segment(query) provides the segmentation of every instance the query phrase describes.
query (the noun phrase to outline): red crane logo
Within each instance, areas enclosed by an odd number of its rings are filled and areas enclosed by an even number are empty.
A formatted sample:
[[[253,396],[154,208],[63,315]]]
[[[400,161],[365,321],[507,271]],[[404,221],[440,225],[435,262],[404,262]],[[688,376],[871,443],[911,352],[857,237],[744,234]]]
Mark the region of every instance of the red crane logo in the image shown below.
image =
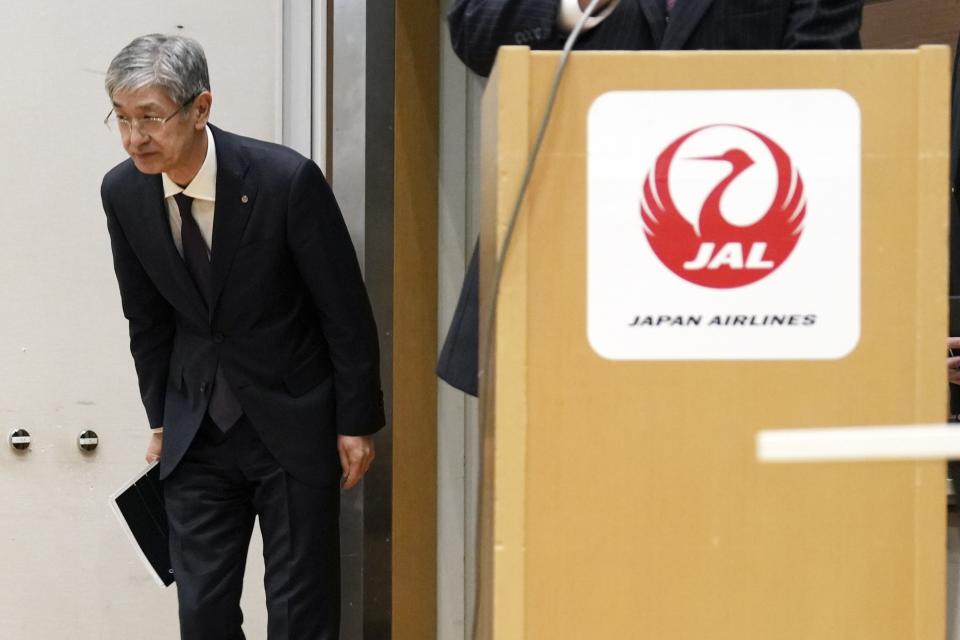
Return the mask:
[[[667,268],[685,280],[704,287],[727,289],[745,286],[761,280],[779,268],[794,250],[802,231],[806,207],[803,181],[791,158],[777,143],[757,131],[737,125],[711,125],[690,131],[669,145],[657,158],[644,183],[640,209],[646,237],[653,251]],[[688,139],[704,131],[721,127],[737,129],[755,137],[768,149],[775,163],[777,182],[774,198],[767,212],[753,224],[742,226],[729,222],[721,213],[721,202],[726,191],[741,175],[756,163],[744,149],[730,148],[719,155],[691,157],[685,160],[728,163],[730,171],[708,194],[701,208],[696,227],[682,216],[671,193],[669,179],[679,149]]]

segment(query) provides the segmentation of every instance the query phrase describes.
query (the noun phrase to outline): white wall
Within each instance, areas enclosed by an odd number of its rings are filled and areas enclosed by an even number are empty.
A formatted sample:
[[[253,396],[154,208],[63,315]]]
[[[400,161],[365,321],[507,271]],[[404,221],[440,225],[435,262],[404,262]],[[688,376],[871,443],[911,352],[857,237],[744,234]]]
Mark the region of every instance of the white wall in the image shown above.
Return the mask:
[[[280,0],[253,2],[168,0],[161,2],[111,0],[4,2],[4,20],[0,22],[0,83],[4,93],[0,109],[0,230],[0,437],[0,539],[6,552],[0,573],[0,638],[15,640],[131,640],[177,638],[175,592],[158,589],[143,571],[108,509],[107,496],[142,467],[148,426],[140,403],[114,276],[99,194],[101,175],[124,157],[118,138],[100,123],[110,107],[103,90],[103,73],[113,55],[135,36],[151,32],[181,32],[202,41],[210,62],[214,124],[256,137],[280,141]],[[246,597],[250,639],[265,638],[259,553],[253,549]],[[5,441],[7,432],[16,425],[29,429],[36,442],[26,455],[15,455]],[[80,454],[74,439],[83,428],[94,428],[101,436],[101,448],[90,457]]]
[[[477,401],[440,381],[438,389],[438,639],[457,640],[470,638],[476,577],[476,536],[479,483],[480,439]],[[446,23],[444,18],[439,26],[441,30],[439,212],[439,337],[441,347],[451,321],[465,272],[479,229],[479,160],[480,104],[484,81],[467,69],[452,50]],[[445,0],[443,15],[449,3]]]

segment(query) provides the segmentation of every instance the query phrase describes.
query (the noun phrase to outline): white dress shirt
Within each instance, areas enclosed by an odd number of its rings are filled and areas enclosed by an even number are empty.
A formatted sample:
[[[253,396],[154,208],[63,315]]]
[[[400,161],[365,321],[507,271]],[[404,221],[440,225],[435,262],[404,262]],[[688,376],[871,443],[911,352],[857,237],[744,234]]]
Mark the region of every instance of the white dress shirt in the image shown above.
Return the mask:
[[[560,29],[565,32],[571,32],[584,14],[579,5],[579,0],[561,0],[558,21]],[[594,27],[605,19],[616,7],[620,0],[614,0],[602,10],[586,21],[584,30],[588,30]]]
[[[208,126],[206,130],[208,144],[205,158],[198,172],[191,182],[184,189],[176,184],[166,173],[162,174],[163,187],[169,222],[175,246],[178,252],[183,256],[181,230],[182,222],[181,215],[174,196],[181,192],[192,198],[191,212],[196,220],[205,243],[209,257],[212,244],[216,187],[217,165],[214,139]]]

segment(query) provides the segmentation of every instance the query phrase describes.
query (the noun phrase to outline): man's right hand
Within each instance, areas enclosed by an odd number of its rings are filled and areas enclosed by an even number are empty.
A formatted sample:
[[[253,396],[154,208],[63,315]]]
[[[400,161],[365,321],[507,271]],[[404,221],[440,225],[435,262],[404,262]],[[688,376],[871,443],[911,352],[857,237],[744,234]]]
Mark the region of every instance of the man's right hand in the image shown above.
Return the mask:
[[[611,0],[600,0],[595,10],[594,15],[599,12],[609,4],[613,1]],[[591,0],[579,0],[579,5],[582,11],[585,11],[590,4]]]
[[[146,452],[145,457],[147,463],[152,463],[160,458],[162,447],[162,432],[156,432],[151,435]]]

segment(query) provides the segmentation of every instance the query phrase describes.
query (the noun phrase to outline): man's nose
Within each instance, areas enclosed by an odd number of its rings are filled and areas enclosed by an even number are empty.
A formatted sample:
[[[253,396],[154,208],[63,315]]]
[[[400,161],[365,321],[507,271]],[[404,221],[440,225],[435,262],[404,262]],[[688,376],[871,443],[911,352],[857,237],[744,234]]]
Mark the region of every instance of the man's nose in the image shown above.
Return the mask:
[[[129,138],[129,142],[132,147],[138,147],[144,143],[149,139],[149,136],[145,135],[141,132],[140,127],[135,124],[130,129]]]

